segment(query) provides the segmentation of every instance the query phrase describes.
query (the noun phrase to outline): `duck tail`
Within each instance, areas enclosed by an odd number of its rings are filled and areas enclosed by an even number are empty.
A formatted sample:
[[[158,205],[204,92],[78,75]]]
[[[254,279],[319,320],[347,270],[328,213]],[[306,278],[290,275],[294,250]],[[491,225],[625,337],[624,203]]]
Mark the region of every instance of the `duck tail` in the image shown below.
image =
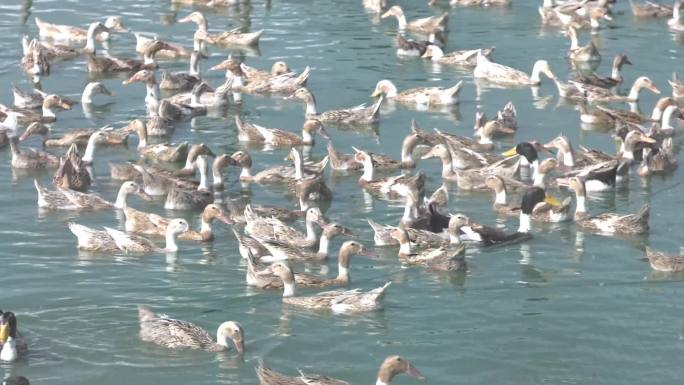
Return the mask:
[[[371,219],[367,219],[367,221],[370,226],[373,230],[375,232],[382,232],[386,230],[384,225],[382,225],[376,222]]]
[[[148,306],[144,305],[138,305],[138,315],[140,322],[146,322],[155,320],[157,317],[151,310]]]
[[[376,295],[376,300],[380,300],[385,297],[384,296],[388,287],[392,284],[392,281],[389,281],[382,286],[375,289],[371,290],[371,293]]]
[[[458,83],[451,87],[444,90],[444,93],[448,96],[456,96],[460,91],[462,87],[463,82],[462,80],[458,82]]]
[[[334,169],[340,168],[341,166],[340,154],[337,152],[333,146],[332,141],[328,141],[327,145],[326,146],[328,157],[331,164],[331,167]]]
[[[634,224],[635,225],[642,226],[647,229],[650,216],[650,205],[646,204],[640,209],[638,213],[634,214],[632,218],[630,218],[630,222]]]
[[[311,73],[311,69],[308,65],[304,70],[296,79],[295,83],[299,86],[305,86]]]
[[[38,28],[40,29],[46,24],[40,18],[36,17],[35,16],[34,21],[35,23]]]
[[[371,121],[375,121],[379,120],[380,114],[379,115],[381,105],[384,99],[384,95],[381,95],[378,100],[372,107],[372,111],[370,115],[370,119]]]

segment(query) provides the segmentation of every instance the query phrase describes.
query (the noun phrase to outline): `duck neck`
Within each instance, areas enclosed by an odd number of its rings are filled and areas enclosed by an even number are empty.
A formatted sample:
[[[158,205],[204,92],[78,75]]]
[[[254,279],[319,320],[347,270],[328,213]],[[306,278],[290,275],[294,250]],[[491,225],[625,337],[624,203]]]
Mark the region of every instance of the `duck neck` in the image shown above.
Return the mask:
[[[211,224],[211,219],[206,219],[202,214],[201,219],[200,233],[204,236],[212,237],[213,234]]]
[[[126,209],[127,207],[127,198],[129,193],[128,192],[124,186],[122,185],[117,195],[117,198],[114,204],[115,208],[120,209]]]
[[[303,178],[303,163],[300,155],[299,152],[294,152],[293,159],[294,166],[295,170],[295,179],[298,180],[302,180]]]
[[[95,33],[96,29],[95,26],[91,26],[88,30],[87,32],[86,39],[86,44],[84,48],[84,52],[95,54],[96,49],[95,44]]]
[[[576,196],[576,207],[575,214],[582,214],[586,213],[586,198],[584,194],[581,194],[577,193]]]
[[[42,108],[42,113],[43,117],[52,118],[54,119],[56,116],[55,112],[52,108],[52,107],[44,105]]]
[[[481,130],[480,128],[480,133],[479,137],[478,144],[483,145],[489,145],[493,144],[493,140],[490,132],[483,127]]]
[[[672,116],[676,109],[677,108],[671,107],[673,108],[670,107],[666,108],[662,116],[661,129],[664,130],[670,130],[674,128],[671,124],[671,120]]]
[[[531,229],[531,219],[530,214],[522,213],[521,211],[519,219],[519,225],[518,232],[521,233],[529,233]]]
[[[166,236],[165,234],[166,245],[165,250],[169,252],[174,252],[178,251],[178,246],[176,240],[176,232],[171,229],[167,229]]]
[[[10,336],[7,339],[3,346],[0,352],[0,361],[13,361],[17,359],[18,355],[15,338]]]
[[[366,157],[363,163],[364,171],[362,177],[361,175],[361,179],[367,182],[373,181],[374,179],[374,168],[372,160],[370,157]]]
[[[544,188],[545,188],[545,185],[546,173],[539,172],[539,170],[535,168],[533,175],[533,186]]]
[[[613,67],[612,65],[611,78],[620,82],[622,79],[621,71],[619,63],[614,63]]]
[[[317,238],[316,231],[315,232],[314,222],[308,218],[307,218],[305,222],[306,228],[306,240],[310,242],[315,242]]]
[[[401,153],[401,160],[402,164],[407,165],[414,165],[415,161],[413,157],[413,152],[418,142],[418,138],[413,135],[411,135],[406,138],[402,144]]]
[[[398,29],[401,30],[405,30],[408,24],[405,15],[402,13],[395,15],[398,21]]]
[[[351,257],[351,253],[343,248],[339,253],[338,258],[338,274],[336,280],[340,282],[344,282],[346,283],[350,281],[349,272],[349,266]]]
[[[530,80],[532,84],[537,84],[541,83],[541,79],[540,74],[541,76],[542,70],[541,63],[537,62],[533,67],[532,72],[530,76]],[[576,37],[575,39],[575,45],[576,43]],[[571,45],[571,49],[573,49],[572,47]]]
[[[138,136],[139,140],[138,145],[138,149],[142,148],[147,147],[147,132],[146,127],[143,127],[138,130]]]
[[[209,187],[206,168],[205,166],[203,167],[199,167],[200,178],[200,182],[198,186],[198,191],[209,191]]]
[[[575,33],[570,33],[569,36],[571,43],[570,50],[572,51],[578,49],[579,47],[578,39]]]
[[[495,202],[495,204],[506,205],[507,203],[507,192],[505,188],[496,191]]]
[[[397,96],[398,95],[398,91],[396,86],[392,83],[388,81],[385,85],[384,91],[387,98],[393,98]]]
[[[400,242],[400,247],[399,252],[400,254],[409,255],[412,253],[411,245],[409,240],[405,239],[401,241]]]
[[[306,145],[310,145],[314,143],[314,138],[313,136],[308,130],[304,129],[302,131],[302,143]]]
[[[305,100],[306,106],[305,114],[308,115],[317,115],[317,111],[315,97],[311,94],[309,94],[306,98]]]
[[[150,112],[151,116],[157,116],[157,114],[159,103],[159,93],[156,81],[152,80],[145,83],[146,89],[146,93],[145,102],[149,112]]]
[[[88,141],[83,157],[82,156],[82,161],[87,164],[91,164],[93,163],[95,150],[97,145],[96,144],[97,138],[95,135],[91,135],[91,136]]]
[[[454,174],[452,161],[452,157],[449,151],[447,150],[441,155],[442,167],[442,176],[443,178],[447,178],[453,176]]]
[[[573,167],[575,166],[574,157],[574,151],[571,146],[567,146],[569,147],[564,149],[559,149],[560,154],[563,165],[567,167]]]
[[[320,236],[318,254],[320,256],[327,256],[329,252],[329,248],[330,240],[327,235],[324,233]]]
[[[240,177],[241,178],[251,178],[252,176],[251,171],[251,167],[247,166],[243,166],[241,170]]]
[[[219,164],[215,163],[212,166],[212,176],[213,184],[216,185],[222,185],[223,183],[222,173],[222,169]]]
[[[199,54],[197,54],[191,56],[190,64],[188,74],[192,76],[196,76],[199,77],[199,63],[200,59],[199,58]]]
[[[417,211],[415,203],[410,201],[407,201],[404,207],[404,210],[401,221],[404,222],[410,222],[414,221],[417,217],[413,214]]]
[[[628,99],[631,101],[638,101],[639,95],[641,88],[642,87],[638,84],[634,84],[631,88],[629,93],[628,95]]]
[[[93,98],[93,87],[94,89],[93,83],[89,83],[84,90],[82,94],[81,101],[82,104],[89,104],[93,103],[92,96]]]
[[[295,283],[293,278],[291,278],[283,282],[284,289],[283,293],[283,297],[294,297],[295,295]]]
[[[431,49],[432,55],[432,59],[433,61],[440,60],[445,55],[442,49],[436,45],[433,45]]]

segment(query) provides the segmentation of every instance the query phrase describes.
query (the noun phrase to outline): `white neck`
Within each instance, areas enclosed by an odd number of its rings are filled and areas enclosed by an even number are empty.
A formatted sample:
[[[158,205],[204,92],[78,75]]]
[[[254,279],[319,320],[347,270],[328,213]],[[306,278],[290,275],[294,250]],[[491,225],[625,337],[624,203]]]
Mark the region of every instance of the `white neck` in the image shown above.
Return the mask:
[[[590,19],[590,27],[593,29],[598,29],[600,26],[599,21],[596,19],[592,17]]]
[[[313,221],[312,221],[307,218],[306,223],[305,221],[306,227],[306,240],[315,242],[316,238],[317,238],[315,230]]]
[[[576,195],[576,211],[575,209],[576,214],[581,213],[586,213],[586,197],[582,195]]]
[[[175,252],[178,251],[178,246],[176,240],[176,234],[169,228],[168,228],[165,236],[166,244],[165,251],[171,252]]]
[[[219,185],[223,184],[222,174],[220,169],[216,168],[213,168],[212,172],[212,176],[213,184],[215,185]]]
[[[323,255],[328,255],[329,247],[329,243],[330,243],[328,238],[327,235],[323,234],[320,238],[319,243],[319,247],[318,254]]]
[[[374,385],[390,385],[386,383],[385,382],[378,378],[376,381],[376,384]]]
[[[431,49],[432,51],[432,60],[438,60],[444,57],[444,53],[442,49],[435,45],[433,45]]]
[[[314,138],[309,131],[305,130],[302,130],[302,136],[304,145],[305,144],[311,144],[314,142]]]
[[[95,28],[89,28],[87,34],[86,40],[86,44],[84,49],[86,52],[95,53]]]
[[[209,189],[206,167],[201,167],[199,168],[200,178],[200,182],[198,188],[199,191],[208,191]]]
[[[225,347],[228,348],[230,347],[230,340],[227,336],[219,334],[218,330],[217,333],[217,344]]]
[[[202,106],[202,103],[200,101],[200,95],[197,93],[191,93],[191,97],[190,104],[191,107],[197,107]]]
[[[294,297],[295,295],[295,283],[293,282],[284,282],[284,286],[283,297]]]
[[[622,78],[619,67],[618,66],[614,66],[612,69],[611,76],[612,79],[618,80]]]
[[[488,133],[485,133],[484,129],[481,129],[480,132],[478,143],[484,145],[488,145],[493,144],[493,141],[491,137]]]
[[[196,56],[192,56],[197,58],[193,60],[191,57],[189,70],[188,72],[190,76],[199,76],[199,62],[200,60],[198,55]]]
[[[569,36],[571,41],[570,51],[575,50],[579,48],[579,45],[577,37],[575,34],[571,33]]]
[[[349,272],[348,267],[344,266],[343,265],[338,263],[338,278],[347,279],[348,279],[349,275]]]
[[[241,173],[240,176],[241,178],[246,177],[248,177],[246,178],[252,177],[251,170],[249,167],[242,167]]]
[[[574,162],[574,156],[571,149],[568,151],[563,151],[562,154],[562,161],[564,166],[569,167],[574,167],[575,163]]]
[[[533,175],[533,186],[544,188],[545,188],[545,181],[546,175],[545,173],[541,173],[536,170],[535,171]]]
[[[155,63],[153,56],[145,54],[143,56],[143,63],[146,65],[151,65]]]
[[[634,84],[631,88],[629,93],[628,98],[630,101],[637,101],[639,97],[639,93],[641,88],[641,86],[637,84]]]
[[[408,202],[407,201],[404,207],[404,213],[403,211],[402,221],[413,221],[415,218],[414,214],[414,210],[415,204]]]
[[[159,94],[156,82],[146,82],[146,93],[145,102],[148,109],[148,113],[152,116],[157,116],[159,103]]]
[[[518,232],[523,233],[529,233],[531,229],[531,220],[530,215],[522,213],[521,212],[519,219],[519,225]]]
[[[411,248],[410,241],[408,241],[400,244],[400,246],[399,253],[407,255],[412,253]]]
[[[505,189],[501,189],[501,190],[496,192],[495,203],[504,205],[507,204],[507,193]]]
[[[308,115],[317,115],[317,112],[315,99],[312,98],[314,97],[308,97],[306,101],[306,109],[305,114]]]
[[[542,70],[540,65],[538,64],[540,63],[535,63],[530,77],[530,81],[533,83],[537,84],[541,82],[541,80],[540,75]]]
[[[404,146],[402,147],[401,156],[401,162],[404,163],[412,163],[414,162],[413,155],[413,147],[409,148],[409,147]]]
[[[49,107],[43,106],[42,109],[42,113],[44,117],[46,117],[55,118],[56,116],[54,111]]]
[[[94,154],[96,146],[96,142],[97,138],[93,134],[89,139],[85,150],[84,155],[82,158],[83,162],[87,163],[89,164],[93,162],[94,158]]]
[[[294,157],[293,164],[294,162],[295,174],[295,179],[298,180],[302,180],[303,178],[303,163],[299,153],[298,152],[294,152],[293,159]]]
[[[84,90],[82,94],[81,101],[82,104],[89,104],[93,103],[92,96],[93,98],[93,89],[94,87],[92,83],[89,83]]]
[[[457,230],[455,234],[453,234],[450,232],[449,231],[449,236],[450,244],[455,245],[459,245],[461,242],[459,235]]]
[[[676,110],[678,108],[674,107],[668,106],[665,110],[662,116],[661,130],[662,129],[672,129],[671,121],[672,115]]]
[[[389,82],[385,83],[385,93],[387,98],[393,98],[397,96],[398,95],[398,91],[395,85]]]
[[[202,216],[201,221],[200,233],[210,233],[212,232],[211,223],[206,221],[205,220]]]
[[[402,14],[396,15],[396,17],[398,21],[398,29],[402,30],[406,29],[407,25],[407,21],[405,16],[402,12]]]
[[[16,342],[13,337],[9,337],[6,341],[2,348],[0,352],[0,361],[15,361],[18,357],[18,353],[16,347]]]
[[[117,195],[117,198],[114,205],[116,209],[125,209],[127,206],[127,197],[129,193],[125,188],[126,187],[122,186],[119,191]]]
[[[361,179],[368,182],[374,180],[374,169],[371,158],[367,156],[363,163],[364,169],[363,175],[362,175]]]

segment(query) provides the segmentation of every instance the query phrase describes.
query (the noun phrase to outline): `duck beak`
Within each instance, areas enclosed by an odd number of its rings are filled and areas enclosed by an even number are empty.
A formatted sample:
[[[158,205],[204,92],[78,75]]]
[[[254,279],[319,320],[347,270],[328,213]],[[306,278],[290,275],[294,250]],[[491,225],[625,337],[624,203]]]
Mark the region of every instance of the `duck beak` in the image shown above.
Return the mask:
[[[0,345],[4,344],[7,340],[9,336],[9,324],[5,323],[1,325],[0,326]]]
[[[151,201],[153,200],[152,196],[151,196],[144,191],[145,190],[141,188],[136,194],[144,200],[147,201]]]
[[[516,147],[514,147],[502,153],[502,156],[504,156],[508,157],[517,155]]]
[[[421,380],[425,379],[425,378],[421,372],[410,363],[408,363],[408,366],[406,372],[409,375]]]
[[[60,107],[65,110],[70,110],[71,108],[71,104],[68,102],[64,100],[63,99],[60,103]]]
[[[244,342],[241,338],[241,340],[235,340],[234,343],[237,353],[242,354],[244,353]]]
[[[377,97],[381,95],[382,93],[382,91],[378,89],[377,89],[372,92],[371,97]]]
[[[654,93],[659,95],[661,93],[659,89],[654,85],[652,83],[645,87]]]
[[[213,66],[208,70],[212,71],[223,70],[225,69],[225,65],[223,62],[218,64],[214,66]]]
[[[343,228],[342,235],[349,236],[354,236],[355,234],[351,229],[344,227]]]
[[[643,135],[640,136],[640,141],[644,142],[645,143],[653,144],[656,143],[656,140],[653,138],[649,136]]]
[[[101,87],[100,91],[105,95],[109,96],[113,96],[113,93],[105,87],[103,87],[105,86]]]
[[[20,142],[26,140],[29,136],[30,138],[31,133],[27,130],[20,135],[18,139]]]
[[[319,129],[319,133],[321,136],[322,137],[327,140],[330,140],[330,138],[327,132],[323,126],[322,125]]]
[[[607,13],[606,13],[601,17],[604,19],[608,21],[612,21],[614,19]]]
[[[321,216],[317,218],[313,221],[317,224],[322,228],[327,225],[327,222],[323,216]]]
[[[379,254],[373,251],[369,250],[364,247],[364,249],[358,254],[371,258],[379,258]]]
[[[178,20],[177,22],[180,23],[187,23],[192,21],[191,15],[189,15],[185,17]]]
[[[234,224],[234,221],[233,221],[224,214],[222,214],[216,217],[216,219],[218,219],[224,223],[228,225]]]
[[[554,206],[561,206],[561,202],[556,198],[548,194],[546,194],[544,199],[544,203],[545,202]]]
[[[388,11],[386,12],[380,16],[381,19],[388,18],[386,17],[392,16],[392,15],[390,11]]]

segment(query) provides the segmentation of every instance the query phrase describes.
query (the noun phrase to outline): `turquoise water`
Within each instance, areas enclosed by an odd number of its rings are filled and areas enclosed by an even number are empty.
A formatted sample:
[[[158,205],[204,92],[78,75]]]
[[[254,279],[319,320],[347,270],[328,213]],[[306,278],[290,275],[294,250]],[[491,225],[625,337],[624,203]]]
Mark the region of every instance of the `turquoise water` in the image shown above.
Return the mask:
[[[78,252],[65,223],[74,221],[90,226],[114,226],[120,221],[117,213],[44,213],[37,210],[33,177],[49,185],[50,173],[23,175],[11,171],[9,149],[0,150],[0,307],[18,314],[19,327],[30,343],[30,355],[16,363],[0,365],[0,375],[24,375],[36,384],[207,383],[258,384],[253,368],[259,356],[272,368],[294,375],[298,367],[358,383],[371,383],[384,356],[401,353],[423,372],[428,384],[626,384],[668,384],[680,381],[684,328],[681,318],[683,275],[654,273],[643,258],[643,245],[674,251],[681,245],[684,200],[679,182],[684,175],[681,167],[671,177],[643,180],[633,175],[626,187],[590,200],[590,210],[636,211],[645,201],[652,205],[650,236],[623,239],[599,237],[578,231],[573,224],[535,225],[534,239],[528,243],[489,250],[468,249],[468,274],[434,274],[418,268],[402,269],[392,248],[378,250],[383,258],[354,257],[352,264],[353,287],[372,288],[392,279],[384,312],[358,317],[320,315],[283,308],[278,293],[247,289],[235,240],[227,227],[217,223],[217,240],[211,245],[182,244],[177,257],[156,254],[144,257],[90,256]],[[266,69],[275,60],[286,60],[292,69],[313,68],[309,84],[321,111],[372,102],[369,95],[378,79],[391,78],[400,89],[427,85],[449,85],[464,79],[460,106],[436,113],[384,108],[378,132],[328,131],[338,149],[351,152],[351,145],[396,156],[412,118],[428,129],[434,127],[469,136],[477,109],[491,116],[510,99],[518,110],[520,127],[516,136],[496,143],[500,151],[524,139],[546,141],[562,133],[578,144],[613,152],[616,147],[607,133],[581,130],[578,111],[558,101],[555,85],[545,80],[536,99],[528,89],[477,89],[470,74],[416,60],[395,58],[393,44],[396,22],[374,20],[357,1],[273,1],[269,8],[260,0],[237,10],[206,11],[211,29],[231,29],[242,24],[265,31],[260,46],[261,56],[248,56],[247,64]],[[5,0],[0,6],[0,102],[11,104],[10,81],[28,89],[28,82],[19,68],[21,35],[37,35],[33,16],[54,22],[83,25],[107,15],[120,15],[129,29],[190,45],[194,25],[174,23],[192,9],[163,2],[111,1],[25,1],[20,4]],[[547,59],[558,77],[568,78],[567,40],[558,30],[541,27],[535,1],[518,1],[508,10],[458,8],[451,11],[447,50],[496,46],[495,60],[528,71],[536,59]],[[626,52],[634,64],[624,69],[626,84],[646,73],[665,94],[671,92],[665,80],[682,64],[682,39],[668,33],[664,20],[634,21],[625,2],[615,5],[616,18],[597,38],[604,59],[598,72],[607,74],[613,54]],[[166,350],[138,340],[137,303],[213,330],[224,320],[238,320],[247,332],[244,361],[232,355]],[[178,125],[172,140],[208,143],[216,154],[240,149],[232,117],[238,113],[259,124],[299,130],[305,108],[298,102],[245,95],[241,106],[231,106],[224,117],[203,117]],[[361,242],[373,245],[366,218],[392,224],[401,216],[401,205],[365,199],[353,175],[328,179],[336,197],[325,215],[355,230]],[[87,118],[80,106],[57,115],[56,132],[79,127],[119,126],[145,114],[143,86],[121,86],[122,76],[102,80],[115,96],[98,100],[100,106]],[[465,213],[479,222],[516,229],[517,219],[500,220],[490,211],[491,194],[462,192],[451,188],[449,211]],[[83,58],[56,64],[43,83],[43,89],[77,98],[88,79]],[[113,200],[118,185],[110,181],[107,163],[136,159],[135,138],[129,149],[98,149],[95,191]],[[256,203],[294,207],[280,192],[255,185],[243,190],[233,172],[226,187],[231,198],[250,197]],[[127,34],[114,37],[111,54],[132,57],[134,37]],[[420,161],[419,167],[427,172],[430,192],[441,184],[438,161]],[[281,162],[286,151],[251,152],[259,168]],[[410,18],[434,13],[420,1],[400,1]],[[167,215],[160,203],[130,199],[134,207]],[[212,47],[203,70],[225,59],[227,52]],[[644,92],[641,109],[649,112],[658,96]],[[187,63],[162,61],[163,69],[185,70]],[[223,73],[204,72],[211,85],[222,83]],[[325,141],[319,140],[313,151],[314,158],[325,154]],[[397,377],[397,384],[418,383],[414,378]],[[182,213],[197,226],[196,213]],[[24,145],[40,146],[34,138]]]

